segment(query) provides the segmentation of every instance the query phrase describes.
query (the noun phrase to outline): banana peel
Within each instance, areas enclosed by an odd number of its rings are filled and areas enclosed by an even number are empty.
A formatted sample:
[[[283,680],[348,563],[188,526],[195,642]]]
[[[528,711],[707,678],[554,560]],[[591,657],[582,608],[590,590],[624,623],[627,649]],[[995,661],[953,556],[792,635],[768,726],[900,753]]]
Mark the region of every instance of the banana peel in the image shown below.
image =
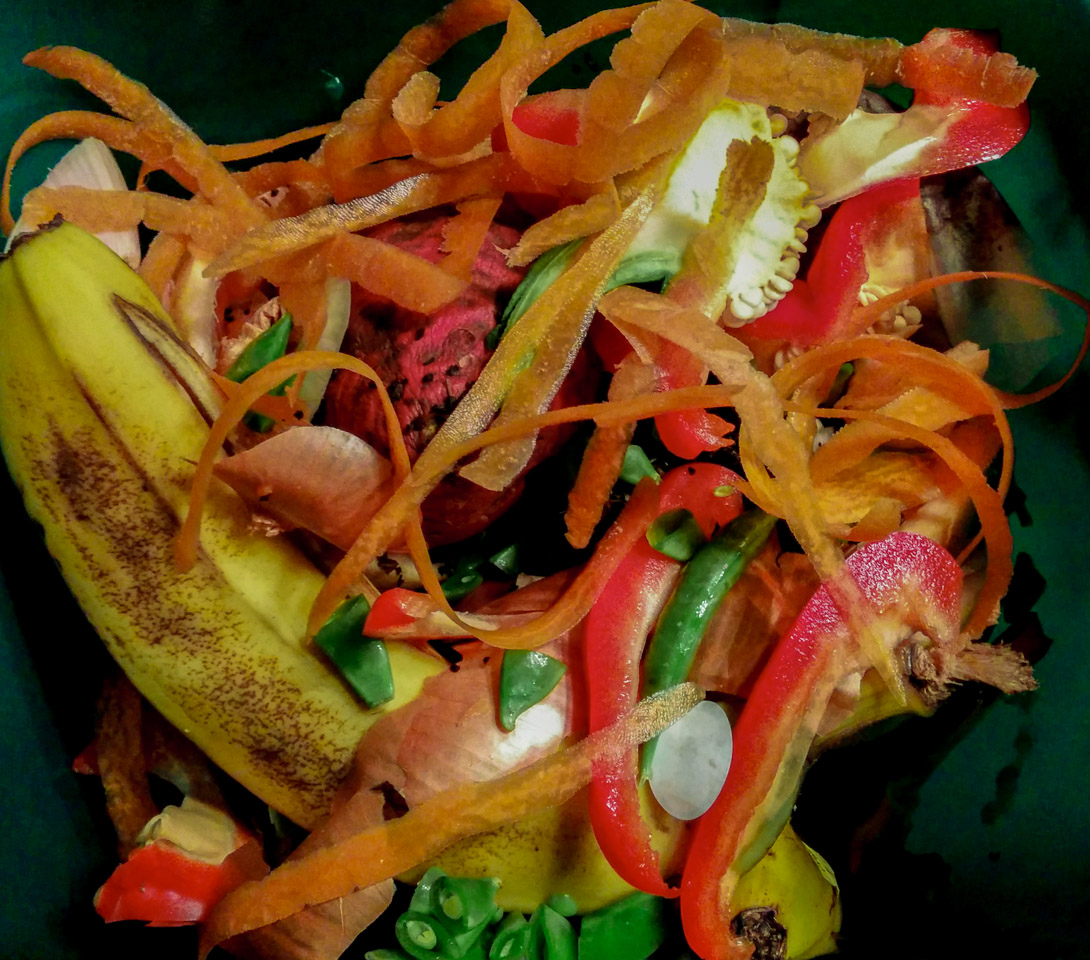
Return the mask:
[[[198,562],[184,575],[173,567],[173,541],[186,507],[189,479],[220,399],[205,366],[173,333],[170,319],[141,279],[99,240],[71,225],[60,223],[18,241],[0,265],[0,439],[9,470],[69,586],[111,653],[144,696],[225,771],[275,809],[307,828],[325,814],[362,733],[381,715],[416,696],[425,678],[442,669],[442,663],[407,646],[389,645],[397,696],[378,710],[366,711],[337,676],[303,641],[308,610],[323,581],[322,574],[287,541],[251,534],[245,504],[228,488],[218,487],[204,512]]]

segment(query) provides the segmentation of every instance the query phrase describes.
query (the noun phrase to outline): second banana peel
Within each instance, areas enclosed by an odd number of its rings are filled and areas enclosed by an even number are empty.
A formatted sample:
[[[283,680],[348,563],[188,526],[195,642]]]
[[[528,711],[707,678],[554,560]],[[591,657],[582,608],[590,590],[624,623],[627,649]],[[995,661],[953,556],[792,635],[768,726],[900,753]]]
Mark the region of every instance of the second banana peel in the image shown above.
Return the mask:
[[[101,242],[76,228],[61,223],[20,241],[0,266],[0,441],[11,473],[76,599],[114,657],[146,698],[232,777],[294,821],[310,827],[324,814],[362,733],[380,714],[416,696],[425,677],[439,669],[434,660],[405,646],[391,647],[398,697],[379,711],[366,711],[325,664],[303,644],[307,611],[323,580],[319,571],[287,542],[250,534],[246,507],[229,490],[217,489],[204,515],[198,563],[184,575],[174,568],[172,546],[187,499],[189,475],[204,443],[218,395],[200,361],[173,335],[170,320],[140,278]]]

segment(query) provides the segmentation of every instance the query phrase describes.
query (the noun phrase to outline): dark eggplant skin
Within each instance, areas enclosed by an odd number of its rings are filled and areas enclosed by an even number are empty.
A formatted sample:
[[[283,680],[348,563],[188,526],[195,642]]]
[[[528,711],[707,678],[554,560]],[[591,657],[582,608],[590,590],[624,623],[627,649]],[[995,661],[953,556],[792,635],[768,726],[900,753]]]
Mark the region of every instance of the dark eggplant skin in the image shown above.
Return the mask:
[[[1036,275],[1029,240],[1012,209],[980,169],[972,167],[922,180],[921,193],[930,242],[933,274],[938,275],[970,270],[1003,271]],[[1042,289],[1005,280],[950,284],[938,289],[935,294],[941,321],[951,342],[969,339],[991,349],[990,380],[1008,389],[1023,389],[1047,363],[1051,351],[1048,340],[1060,332],[1060,324],[1048,296]]]
[[[1029,237],[1011,208],[980,167],[971,167],[922,179],[921,194],[931,251],[931,273],[935,276],[966,271],[998,271],[1041,275],[1034,265]],[[1008,390],[1022,390],[1048,363],[1052,349],[1048,340],[1060,333],[1060,324],[1049,296],[1039,288],[1003,280],[951,284],[935,290],[935,303],[945,335],[952,344],[969,339],[991,350],[988,380]],[[898,112],[902,108],[875,90],[864,90],[859,100],[859,108],[872,113]]]

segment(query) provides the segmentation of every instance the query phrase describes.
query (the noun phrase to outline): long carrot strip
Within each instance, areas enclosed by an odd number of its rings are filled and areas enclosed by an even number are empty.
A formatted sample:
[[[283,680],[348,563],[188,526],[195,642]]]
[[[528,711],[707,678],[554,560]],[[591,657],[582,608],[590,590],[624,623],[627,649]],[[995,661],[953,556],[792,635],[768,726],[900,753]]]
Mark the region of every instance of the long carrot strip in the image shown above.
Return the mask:
[[[303,128],[275,137],[249,142],[224,145],[210,145],[210,150],[215,158],[223,163],[256,158],[298,143],[324,136],[332,130],[334,123],[327,123]]]
[[[280,920],[314,903],[325,902],[399,874],[440,854],[455,842],[549,808],[559,806],[589,782],[593,764],[646,741],[688,712],[704,695],[694,684],[683,684],[642,702],[615,724],[528,767],[489,782],[459,784],[419,804],[403,816],[302,857],[285,862],[263,880],[244,883],[218,903],[202,931],[199,956],[204,959],[213,947],[232,937]]]
[[[261,224],[267,218],[236,183],[206,145],[142,84],[127,77],[102,58],[74,47],[57,46],[41,48],[24,57],[24,63],[41,69],[58,78],[75,80],[118,112],[170,146],[172,156],[181,168],[191,175],[208,201],[226,212],[240,231]]]
[[[1082,342],[1076,356],[1063,376],[1054,383],[1035,391],[1023,394],[1013,394],[996,390],[996,394],[1007,409],[1015,409],[1041,401],[1059,390],[1074,374],[1081,364],[1090,347],[1090,300],[1075,292],[1045,280],[1026,274],[1002,271],[966,271],[924,279],[856,310],[852,324],[859,323],[858,329],[865,329],[877,321],[881,314],[906,300],[910,300],[934,289],[951,284],[987,279],[1008,280],[1032,285],[1063,297],[1083,309],[1088,315]]]
[[[423,258],[390,243],[356,234],[342,234],[330,242],[326,248],[325,257],[331,274],[348,279],[373,292],[418,313],[430,314],[462,293],[467,284],[465,279],[455,276]]]
[[[33,222],[46,222],[59,213],[67,220],[91,232],[128,229],[143,223],[153,230],[191,238],[199,248],[214,254],[228,246],[234,235],[234,227],[222,211],[202,202],[188,201],[149,191],[103,190],[87,187],[68,186],[56,188],[37,187],[24,197],[23,215]]]
[[[507,333],[470,393],[479,407],[473,409],[474,429],[482,429],[481,413],[502,403],[496,425],[544,411],[552,401],[591,323],[599,292],[653,208],[665,179],[665,163],[647,171],[644,189],[615,222],[586,247],[581,257],[554,282]],[[493,446],[461,470],[461,475],[487,489],[501,490],[529,463],[537,439],[530,435],[516,442]],[[435,439],[469,426],[468,419],[459,415],[460,404]]]
[[[10,236],[14,225],[10,204],[10,188],[13,169],[18,160],[32,147],[51,140],[97,138],[110,147],[148,160],[156,156],[161,163],[170,154],[146,135],[136,124],[122,118],[91,111],[62,111],[49,114],[34,122],[22,132],[9,153],[0,190],[0,230]]]
[[[565,515],[566,539],[577,549],[586,548],[603,513],[611,492],[622,470],[626,451],[634,433],[635,423],[605,426],[597,425],[585,450],[577,475],[570,491]],[[623,400],[651,393],[654,389],[654,379],[650,371],[633,356],[621,363],[610,383],[608,397],[610,401]]]
[[[443,613],[467,633],[493,646],[508,649],[533,649],[553,640],[574,627],[587,613],[604,586],[632,547],[643,537],[659,511],[658,489],[649,478],[638,484],[621,514],[600,541],[592,557],[557,601],[543,613],[529,622],[515,627],[496,626],[487,630],[477,623],[468,621],[455,612],[443,593],[441,584],[429,559],[426,546],[416,518],[412,517],[406,532],[411,554],[427,593]]]
[[[187,252],[185,245],[178,237],[162,230],[153,238],[140,264],[138,272],[161,303],[168,305],[168,285],[174,278]]]

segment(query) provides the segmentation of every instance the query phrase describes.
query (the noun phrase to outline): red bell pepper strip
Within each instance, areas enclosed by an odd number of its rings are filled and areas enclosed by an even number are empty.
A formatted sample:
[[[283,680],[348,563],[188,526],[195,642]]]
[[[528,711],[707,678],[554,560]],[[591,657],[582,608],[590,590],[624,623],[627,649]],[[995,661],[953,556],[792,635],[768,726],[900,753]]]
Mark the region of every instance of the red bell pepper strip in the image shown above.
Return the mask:
[[[645,641],[681,570],[681,564],[652,548],[645,539],[636,543],[615,571],[584,620],[584,653],[589,702],[588,719],[590,732],[605,728],[631,709],[638,697],[640,657]],[[621,757],[596,763],[588,797],[589,814],[597,842],[608,862],[623,880],[642,891],[667,898],[678,894],[663,881],[647,828],[641,816],[637,786],[637,752],[631,751]],[[717,527],[728,523],[742,511],[740,494],[721,495],[739,478],[731,471],[716,464],[698,463],[678,467],[666,475],[660,486],[660,510],[688,508],[707,537]]]
[[[1028,131],[1030,116],[1024,99],[1036,75],[1006,54],[999,53],[989,36],[965,30],[935,29],[901,54],[901,81],[914,89],[913,105],[901,113],[867,113],[859,109],[838,126],[804,141],[798,165],[821,207],[827,207],[874,184],[905,178],[918,178],[959,169],[998,158],[1015,146]],[[986,80],[1000,89],[999,103],[984,99]],[[980,89],[981,97],[967,96],[966,90]]]
[[[364,625],[364,632],[371,631],[376,633],[393,628],[411,625],[428,613],[420,609],[422,595],[402,587],[395,587],[382,592],[372,603]]]
[[[920,176],[967,167],[1000,157],[1018,143],[1028,130],[1030,117],[1028,107],[1023,101],[1015,106],[1005,106],[965,96],[947,86],[960,50],[987,59],[981,73],[996,72],[1003,60],[992,37],[975,31],[949,28],[937,28],[930,31],[922,40],[905,51],[901,61],[902,80],[915,90],[913,106],[931,105],[945,107],[957,111],[957,117],[939,141],[925,148],[921,156]]]
[[[919,179],[909,179],[881,184],[843,202],[832,216],[804,281],[799,280],[775,308],[737,331],[743,340],[784,340],[793,344],[812,346],[861,333],[850,328],[852,314],[858,303],[859,290],[868,279],[867,251],[879,248],[884,238],[905,214],[906,205],[919,201]]]
[[[156,839],[134,849],[125,861],[118,866],[96,894],[95,909],[105,921],[142,920],[153,926],[176,926],[203,922],[218,902],[229,892],[248,880],[260,879],[267,871],[256,841],[235,826],[227,815],[214,811],[229,823],[233,831],[234,846],[224,850],[221,859],[194,856],[168,839]],[[191,802],[187,799],[183,815]]]
[[[737,879],[761,857],[790,813],[809,747],[833,690],[843,681],[866,667],[847,629],[846,621],[824,585],[815,593],[790,630],[782,638],[758,678],[735,727],[732,764],[718,799],[698,823],[682,878],[681,909],[687,942],[702,960],[746,960],[752,947],[731,929],[731,898]],[[962,576],[956,561],[941,545],[921,535],[899,532],[859,548],[845,563],[875,615],[875,624],[893,645],[915,630],[924,631],[940,646],[957,640]]]
[[[733,425],[722,418],[701,409],[666,412],[655,416],[655,424],[660,440],[673,455],[687,459],[692,459],[705,452],[711,452],[727,446],[731,442],[724,439],[725,435],[733,429]],[[694,373],[687,370],[693,356],[674,344],[668,343],[656,361],[664,371],[661,380],[663,390],[703,385],[707,378],[703,368]]]
[[[661,441],[673,455],[690,461],[703,453],[717,450],[729,445],[724,437],[734,426],[725,420],[702,409],[669,412],[655,416],[655,424]],[[660,385],[663,390],[702,385],[706,380],[706,372],[699,360],[690,353],[677,345],[664,341],[656,346],[655,364],[660,371]],[[599,315],[591,324],[589,337],[596,352],[609,372],[616,372],[621,363],[632,351],[632,347],[616,327]]]

